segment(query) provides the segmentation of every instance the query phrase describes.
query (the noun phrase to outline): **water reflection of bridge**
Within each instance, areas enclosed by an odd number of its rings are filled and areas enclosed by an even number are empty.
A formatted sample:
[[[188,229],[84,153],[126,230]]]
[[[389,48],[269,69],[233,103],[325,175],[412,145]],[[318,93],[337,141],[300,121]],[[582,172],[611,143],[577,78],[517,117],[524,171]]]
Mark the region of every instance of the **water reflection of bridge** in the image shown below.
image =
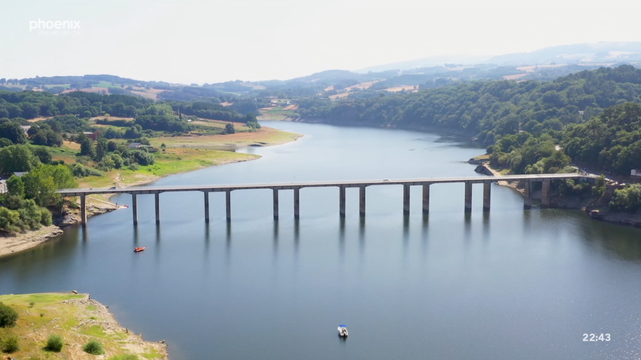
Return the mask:
[[[550,203],[550,185],[552,181],[570,179],[586,180],[595,178],[595,175],[575,174],[537,174],[535,175],[517,175],[462,177],[431,178],[394,180],[388,179],[379,180],[329,181],[286,183],[274,183],[219,185],[135,187],[126,188],[72,189],[58,190],[65,197],[79,196],[81,204],[81,214],[82,224],[86,225],[86,196],[93,194],[115,194],[126,193],[132,195],[133,223],[137,225],[138,219],[137,195],[148,194],[154,194],[156,222],[160,223],[160,194],[166,192],[200,191],[204,193],[204,205],[205,221],[209,222],[209,192],[226,192],[226,220],[231,221],[231,191],[262,189],[271,189],[273,193],[273,216],[276,221],[279,216],[279,190],[294,190],[294,217],[299,219],[299,192],[302,188],[325,187],[339,187],[339,213],[341,217],[345,216],[346,188],[359,188],[359,211],[361,216],[365,216],[366,190],[367,186],[403,185],[403,210],[405,214],[409,214],[410,208],[410,186],[422,186],[422,207],[423,213],[429,213],[429,206],[430,186],[435,184],[450,183],[465,183],[465,211],[470,213],[472,206],[472,185],[478,183],[483,184],[483,211],[489,211],[491,200],[491,183],[498,181],[523,181],[524,187],[524,207],[529,208],[532,204],[532,184],[539,181],[542,185],[541,204],[547,207]]]

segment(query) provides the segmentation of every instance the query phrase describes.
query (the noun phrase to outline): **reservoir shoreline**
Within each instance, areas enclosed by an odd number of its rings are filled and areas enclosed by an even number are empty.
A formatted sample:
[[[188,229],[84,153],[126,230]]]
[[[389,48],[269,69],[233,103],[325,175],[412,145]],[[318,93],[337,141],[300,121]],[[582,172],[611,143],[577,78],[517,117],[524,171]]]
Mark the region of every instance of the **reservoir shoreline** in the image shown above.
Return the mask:
[[[44,226],[38,230],[19,233],[14,236],[0,236],[0,257],[6,256],[31,249],[51,240],[54,240],[63,234],[64,228],[80,224],[80,218],[78,209],[71,209],[67,206],[65,206],[60,216],[54,219],[54,224],[48,226]],[[261,156],[255,155],[253,157],[240,159],[228,159],[209,166],[204,166],[188,170],[183,170],[165,174],[161,176],[150,176],[141,180],[125,184],[118,181],[118,187],[125,188],[149,184],[169,176],[182,174],[199,170],[206,168],[261,159]],[[90,197],[87,200],[87,217],[91,217],[120,209],[119,204],[109,201],[114,194],[107,194],[106,199],[101,199]],[[260,142],[260,146],[276,146],[295,141],[304,135],[296,134],[294,138],[288,141],[264,142]],[[253,142],[242,142],[234,145],[234,150],[255,146]]]
[[[232,221],[226,221],[224,192],[210,194],[210,222],[203,221],[203,193],[164,193],[161,197],[161,225],[155,223],[155,196],[138,196],[139,222],[133,227],[131,208],[91,219],[89,226],[67,228],[60,240],[0,260],[0,282],[5,293],[24,294],[77,289],[108,305],[120,324],[156,342],[166,338],[171,359],[239,358],[246,359],[408,358],[431,355],[441,358],[477,357],[507,360],[528,354],[533,358],[599,360],[603,355],[580,341],[582,331],[605,328],[617,338],[602,349],[617,359],[636,346],[638,307],[634,300],[641,291],[634,285],[641,271],[638,241],[640,230],[592,221],[579,211],[548,209],[523,210],[523,199],[511,190],[492,184],[492,212],[482,212],[482,194],[475,184],[471,212],[463,211],[464,184],[440,184],[430,189],[430,214],[421,214],[421,189],[412,186],[409,215],[403,215],[403,186],[372,186],[367,189],[366,217],[359,216],[359,189],[346,189],[346,217],[338,217],[340,198],[338,188],[300,190],[300,219],[294,219],[294,191],[279,191],[279,221],[273,221],[272,191],[233,191]],[[465,160],[481,153],[481,148],[452,137],[412,132],[293,123],[263,124],[307,135],[304,140],[281,147],[254,148],[243,151],[263,156],[260,160],[223,168],[213,167],[160,180],[151,186],[177,187],[192,184],[274,183],[371,179],[402,179],[478,176]],[[336,335],[337,324],[348,324],[355,341],[341,342]],[[389,336],[389,328],[396,328],[400,342],[380,342]],[[111,201],[131,205],[130,195],[116,195]],[[147,247],[143,253],[132,253],[132,247]]]

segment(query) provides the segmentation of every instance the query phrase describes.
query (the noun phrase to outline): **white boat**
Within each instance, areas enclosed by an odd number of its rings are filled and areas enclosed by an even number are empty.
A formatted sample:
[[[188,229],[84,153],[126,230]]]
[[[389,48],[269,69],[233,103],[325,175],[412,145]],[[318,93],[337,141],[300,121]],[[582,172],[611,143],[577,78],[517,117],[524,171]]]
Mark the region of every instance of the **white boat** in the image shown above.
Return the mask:
[[[348,331],[345,325],[339,325],[338,330],[339,337],[345,338],[348,337]]]

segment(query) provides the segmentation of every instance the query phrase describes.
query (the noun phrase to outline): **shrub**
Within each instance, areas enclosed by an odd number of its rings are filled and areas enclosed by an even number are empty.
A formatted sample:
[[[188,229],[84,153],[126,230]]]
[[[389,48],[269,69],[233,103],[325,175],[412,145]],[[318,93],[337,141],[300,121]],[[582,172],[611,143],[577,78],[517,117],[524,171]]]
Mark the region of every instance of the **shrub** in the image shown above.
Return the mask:
[[[48,226],[52,225],[52,216],[51,212],[47,209],[45,208],[41,208],[41,216],[40,223],[43,225]]]
[[[620,211],[635,212],[641,205],[641,184],[633,184],[621,189],[615,190],[614,195],[611,200],[609,204],[610,208],[615,211]]]
[[[93,355],[99,355],[104,354],[104,350],[101,343],[96,340],[92,340],[83,346],[83,351]]]
[[[3,304],[4,303],[0,302],[0,327],[11,327],[15,326],[15,324],[18,318],[18,313],[12,308]]]
[[[12,353],[19,350],[18,339],[15,335],[6,339],[2,347],[2,351],[6,353]]]
[[[60,352],[63,346],[63,341],[61,336],[53,334],[48,339],[47,343],[45,347],[46,350],[56,352]]]

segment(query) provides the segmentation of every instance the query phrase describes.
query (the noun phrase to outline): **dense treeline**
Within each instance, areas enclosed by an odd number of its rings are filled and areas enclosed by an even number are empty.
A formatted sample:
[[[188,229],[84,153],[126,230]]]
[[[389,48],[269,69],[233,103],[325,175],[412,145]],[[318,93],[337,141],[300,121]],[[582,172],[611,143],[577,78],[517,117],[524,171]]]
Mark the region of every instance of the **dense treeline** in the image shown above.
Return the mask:
[[[208,119],[229,121],[244,122],[245,116],[237,112],[231,110],[222,105],[209,102],[195,102],[191,103],[177,102],[168,102],[174,110],[186,115],[192,115]]]
[[[581,72],[560,78],[552,82],[524,81],[482,81],[426,90],[411,94],[386,94],[365,98],[349,98],[343,101],[331,102],[320,98],[299,100],[299,112],[303,118],[316,119],[340,123],[415,128],[442,127],[474,136],[488,146],[494,163],[509,167],[515,172],[547,172],[561,169],[569,162],[569,158],[549,158],[557,153],[554,146],[562,142],[567,148],[567,154],[576,159],[621,173],[629,173],[630,167],[635,166],[633,159],[641,159],[641,152],[636,150],[638,135],[634,130],[635,122],[622,127],[621,123],[629,123],[639,107],[635,104],[611,108],[598,120],[585,121],[618,104],[641,101],[641,71],[631,66],[621,66],[615,69],[607,68]]]
[[[7,118],[11,119],[18,118],[31,119],[39,117],[48,117],[60,115],[75,115],[83,117],[90,117],[102,115],[106,113],[114,116],[131,117],[136,116],[138,109],[144,108],[153,103],[153,101],[140,97],[114,94],[110,95],[103,95],[78,91],[58,96],[44,92],[27,91],[19,92],[12,92],[0,91],[0,118]]]
[[[143,115],[156,115],[148,111],[155,103],[151,100],[136,96],[115,94],[105,95],[78,91],[57,96],[44,92],[27,91],[19,92],[0,91],[0,118],[17,119],[33,119],[39,117],[47,117],[69,115],[85,118],[107,115],[121,117],[137,117]],[[207,118],[234,121],[243,121],[244,115],[218,104],[205,102],[187,103],[172,101],[170,103],[174,111]],[[240,105],[243,110],[256,111],[249,107]]]
[[[422,127],[437,126],[461,131],[474,136],[487,145],[493,144],[498,137],[516,133],[522,130],[538,135],[548,132],[560,131],[563,125],[582,122],[587,118],[599,114],[603,109],[620,103],[641,101],[641,85],[636,81],[626,81],[628,77],[636,78],[641,76],[641,72],[630,66],[622,66],[615,69],[604,68],[594,71],[586,71],[549,82],[526,81],[522,82],[508,81],[482,81],[426,90],[410,94],[380,94],[376,97],[361,99],[351,99],[335,102],[319,98],[299,100],[299,112],[303,118],[318,119],[367,125],[407,127]]]
[[[17,79],[0,79],[0,84],[7,83],[12,83],[18,85],[42,86],[47,85],[72,84],[82,84],[89,87],[93,84],[97,84],[102,81],[115,83],[123,85],[162,88],[171,88],[171,84],[165,82],[147,81],[143,81],[121,77],[113,75],[85,75],[83,76],[61,76],[41,77]]]
[[[641,105],[637,103],[627,103],[606,109],[600,116],[593,118],[582,124],[572,124],[566,127],[563,133],[562,143],[567,154],[577,161],[595,166],[601,169],[624,175],[629,175],[631,170],[641,168]]]

